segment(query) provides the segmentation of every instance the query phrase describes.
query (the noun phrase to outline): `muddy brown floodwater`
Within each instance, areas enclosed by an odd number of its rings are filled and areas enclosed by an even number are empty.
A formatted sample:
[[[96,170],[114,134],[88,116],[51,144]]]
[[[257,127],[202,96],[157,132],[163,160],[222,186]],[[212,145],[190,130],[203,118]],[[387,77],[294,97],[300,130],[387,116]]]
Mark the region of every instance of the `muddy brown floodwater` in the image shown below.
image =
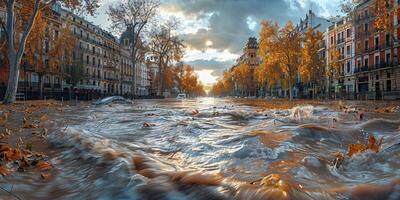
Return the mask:
[[[400,199],[400,114],[393,109],[374,113],[371,104],[361,103],[342,104],[322,103],[292,107],[284,104],[266,104],[262,101],[249,101],[229,99],[201,98],[190,100],[138,100],[132,105],[115,104],[99,106],[86,105],[66,107],[62,112],[52,113],[51,118],[57,126],[49,131],[48,150],[49,161],[53,167],[50,173],[50,178],[42,179],[32,178],[31,172],[14,173],[2,178],[0,185],[22,199],[179,199],[207,200],[218,199],[390,199]],[[368,138],[373,137],[378,139],[383,138],[379,151],[364,150],[349,157],[348,148],[350,144],[367,144]],[[14,197],[0,190],[0,199],[17,199]]]

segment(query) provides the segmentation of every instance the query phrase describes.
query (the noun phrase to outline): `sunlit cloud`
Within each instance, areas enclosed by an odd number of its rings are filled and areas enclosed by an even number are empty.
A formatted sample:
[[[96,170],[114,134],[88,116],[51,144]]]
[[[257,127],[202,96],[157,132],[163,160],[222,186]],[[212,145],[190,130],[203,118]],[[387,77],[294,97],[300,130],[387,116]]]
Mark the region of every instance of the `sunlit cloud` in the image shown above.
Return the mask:
[[[206,42],[206,46],[209,47],[213,45],[213,42],[211,40],[207,40]]]
[[[184,59],[185,61],[204,60],[210,60],[223,61],[234,60],[238,58],[240,56],[237,54],[230,53],[229,50],[220,51],[212,48],[209,48],[203,51],[195,49],[189,49],[191,48],[187,49]]]
[[[211,85],[217,82],[218,76],[214,76],[213,74],[214,70],[196,70],[195,72],[198,76],[200,81],[205,85]]]

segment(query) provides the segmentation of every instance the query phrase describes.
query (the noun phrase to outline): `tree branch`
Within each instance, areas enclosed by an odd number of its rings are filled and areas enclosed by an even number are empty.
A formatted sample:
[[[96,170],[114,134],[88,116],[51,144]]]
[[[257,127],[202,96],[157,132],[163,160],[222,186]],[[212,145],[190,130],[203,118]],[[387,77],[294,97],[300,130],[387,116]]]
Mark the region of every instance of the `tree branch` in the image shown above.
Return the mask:
[[[28,37],[30,32],[31,32],[33,25],[39,12],[40,4],[40,0],[35,0],[34,8],[32,14],[29,19],[28,22],[27,26],[26,26],[21,39],[18,50],[17,54],[17,58],[20,58],[24,52],[25,47],[26,43]]]
[[[7,39],[8,37],[8,31],[7,31],[3,20],[0,20],[0,24],[1,28],[4,32],[6,36]]]

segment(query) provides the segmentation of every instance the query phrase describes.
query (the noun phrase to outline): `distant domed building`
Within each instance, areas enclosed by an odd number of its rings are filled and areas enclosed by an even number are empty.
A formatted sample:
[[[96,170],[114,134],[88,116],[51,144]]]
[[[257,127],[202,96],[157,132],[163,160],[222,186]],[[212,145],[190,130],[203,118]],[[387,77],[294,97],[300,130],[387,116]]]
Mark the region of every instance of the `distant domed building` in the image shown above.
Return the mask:
[[[130,46],[131,42],[134,38],[133,37],[133,29],[132,27],[128,27],[126,31],[122,33],[119,40],[120,44],[121,44],[126,47]]]

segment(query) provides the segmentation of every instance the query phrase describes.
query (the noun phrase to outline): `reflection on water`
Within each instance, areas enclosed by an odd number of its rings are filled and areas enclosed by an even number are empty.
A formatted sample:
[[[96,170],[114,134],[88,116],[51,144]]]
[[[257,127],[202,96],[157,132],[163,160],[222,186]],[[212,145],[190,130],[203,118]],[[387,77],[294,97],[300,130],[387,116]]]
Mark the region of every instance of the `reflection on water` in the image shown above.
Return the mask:
[[[15,185],[14,191],[27,199],[201,199],[376,199],[400,199],[400,140],[398,115],[389,116],[390,119],[377,119],[361,122],[355,117],[348,114],[335,111],[327,107],[302,106],[287,110],[270,110],[260,111],[258,107],[240,103],[236,101],[210,98],[180,101],[172,100],[148,100],[138,101],[133,105],[111,105],[72,108],[55,119],[62,124],[69,123],[68,127],[55,132],[50,139],[54,150],[54,159],[55,171],[52,179],[47,182],[30,180],[20,176],[10,177],[10,183]],[[336,152],[346,153],[348,144],[360,142],[364,143],[369,134],[385,138],[381,150],[378,154],[367,152],[345,160],[339,168],[330,165]]]

